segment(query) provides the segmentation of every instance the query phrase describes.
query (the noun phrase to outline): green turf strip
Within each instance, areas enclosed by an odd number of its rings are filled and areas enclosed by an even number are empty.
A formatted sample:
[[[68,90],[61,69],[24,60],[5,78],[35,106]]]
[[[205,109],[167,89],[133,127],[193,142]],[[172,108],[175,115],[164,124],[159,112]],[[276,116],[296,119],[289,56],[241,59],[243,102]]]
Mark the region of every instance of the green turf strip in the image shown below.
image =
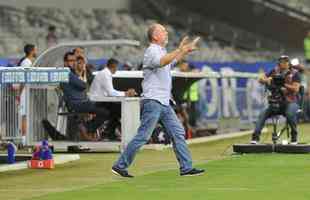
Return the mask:
[[[175,170],[171,170],[153,173],[148,175],[140,176],[132,180],[122,179],[114,183],[98,185],[80,190],[49,195],[37,198],[41,200],[55,200],[72,199],[76,200],[123,199],[133,200],[140,199],[176,199],[181,200],[196,199],[208,199],[212,200],[231,199],[250,199],[254,200],[273,199],[279,199],[283,200],[287,199],[310,200],[310,194],[309,184],[310,176],[310,155],[274,155],[256,155],[236,156],[228,159],[210,162],[199,167],[208,168],[208,173],[202,176],[196,177],[182,177],[175,175],[179,172]]]
[[[129,171],[137,177],[133,180],[128,181],[112,176],[111,167],[119,154],[82,154],[80,161],[57,166],[55,170],[24,170],[4,173],[0,173],[0,200],[47,199],[115,199],[119,198],[128,199],[160,199],[164,198],[185,199],[256,199],[282,199],[310,199],[308,191],[310,179],[309,174],[310,155],[261,155],[231,156],[231,145],[235,143],[249,142],[250,136],[223,140],[190,146],[195,165],[199,165],[208,170],[208,175],[200,177],[178,177],[178,167],[172,150],[156,151],[141,151]],[[300,125],[301,142],[310,142],[310,125]],[[271,141],[270,134],[262,137],[262,141]]]

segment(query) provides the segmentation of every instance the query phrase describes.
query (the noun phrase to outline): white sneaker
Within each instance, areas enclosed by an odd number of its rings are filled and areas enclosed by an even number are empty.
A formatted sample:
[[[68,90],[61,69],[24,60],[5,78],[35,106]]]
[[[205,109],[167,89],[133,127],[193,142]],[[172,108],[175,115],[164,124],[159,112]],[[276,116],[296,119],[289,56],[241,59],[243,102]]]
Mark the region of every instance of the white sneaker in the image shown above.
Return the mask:
[[[288,145],[288,141],[286,140],[282,140],[282,145]]]
[[[255,140],[253,140],[249,143],[252,144],[256,144],[259,143]]]
[[[290,142],[290,145],[297,145],[298,144],[297,140],[296,142]]]

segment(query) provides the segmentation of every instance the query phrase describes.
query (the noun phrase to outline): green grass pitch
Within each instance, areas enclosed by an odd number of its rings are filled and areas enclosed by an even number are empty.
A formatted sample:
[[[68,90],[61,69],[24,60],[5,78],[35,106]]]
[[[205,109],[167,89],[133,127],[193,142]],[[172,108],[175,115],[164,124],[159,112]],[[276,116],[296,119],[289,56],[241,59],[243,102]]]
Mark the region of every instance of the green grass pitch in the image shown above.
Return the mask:
[[[109,168],[119,155],[114,153],[96,154],[82,154],[80,161],[58,166],[53,170],[26,170],[4,173],[0,173],[0,200],[21,200],[25,199],[38,200],[85,200],[120,199],[125,200],[154,199],[176,199],[181,200],[186,199],[229,200],[272,200],[276,199],[283,200],[310,200],[309,184],[310,180],[310,155],[274,154],[232,155],[231,145],[235,143],[248,142],[250,137],[246,136],[241,138],[228,139],[190,146],[195,166],[207,169],[206,175],[194,177],[180,177],[177,164],[172,150],[156,151],[144,150],[137,155],[134,165],[130,168],[130,172],[136,176],[134,179],[125,179],[114,176]],[[300,125],[301,142],[310,143],[310,125]],[[266,134],[263,138],[266,142],[271,140],[270,134]]]

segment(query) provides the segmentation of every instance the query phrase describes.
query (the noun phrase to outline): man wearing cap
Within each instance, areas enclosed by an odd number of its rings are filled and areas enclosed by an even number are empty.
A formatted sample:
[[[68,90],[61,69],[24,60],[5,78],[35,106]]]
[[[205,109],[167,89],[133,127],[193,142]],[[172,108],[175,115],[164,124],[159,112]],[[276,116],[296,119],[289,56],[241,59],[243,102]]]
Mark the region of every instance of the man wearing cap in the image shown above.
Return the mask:
[[[281,114],[285,116],[289,125],[291,129],[291,144],[297,144],[297,112],[299,108],[298,101],[298,95],[300,87],[300,76],[299,72],[295,69],[290,67],[290,60],[288,56],[281,56],[278,60],[278,65],[270,72],[259,77],[259,82],[267,86],[271,86],[274,75],[278,74],[284,77],[284,86],[281,88],[285,101],[283,108],[281,106]],[[261,131],[264,125],[266,120],[270,117],[275,114],[272,107],[269,105],[259,116],[256,125],[255,130],[252,136],[251,144],[256,144],[259,142]]]

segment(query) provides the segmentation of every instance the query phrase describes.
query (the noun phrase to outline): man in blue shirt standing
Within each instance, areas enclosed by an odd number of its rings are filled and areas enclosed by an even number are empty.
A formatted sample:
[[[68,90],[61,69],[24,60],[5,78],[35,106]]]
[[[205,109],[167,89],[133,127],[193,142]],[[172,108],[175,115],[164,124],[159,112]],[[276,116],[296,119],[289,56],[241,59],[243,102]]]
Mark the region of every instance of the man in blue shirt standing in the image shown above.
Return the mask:
[[[144,79],[142,83],[143,95],[141,123],[137,135],[133,138],[112,168],[112,172],[123,177],[134,177],[128,173],[127,169],[133,161],[137,151],[145,144],[147,143],[158,121],[161,121],[172,140],[175,153],[180,166],[180,176],[190,176],[203,174],[204,170],[192,168],[192,159],[185,140],[185,132],[183,127],[170,104],[172,84],[171,68],[189,53],[197,49],[196,45],[199,41],[199,37],[192,41],[189,41],[187,36],[183,39],[178,48],[168,54],[165,48],[168,42],[168,33],[165,28],[165,27],[159,24],[154,24],[149,27],[147,34],[150,44],[150,45],[145,52],[143,62],[143,73]]]

